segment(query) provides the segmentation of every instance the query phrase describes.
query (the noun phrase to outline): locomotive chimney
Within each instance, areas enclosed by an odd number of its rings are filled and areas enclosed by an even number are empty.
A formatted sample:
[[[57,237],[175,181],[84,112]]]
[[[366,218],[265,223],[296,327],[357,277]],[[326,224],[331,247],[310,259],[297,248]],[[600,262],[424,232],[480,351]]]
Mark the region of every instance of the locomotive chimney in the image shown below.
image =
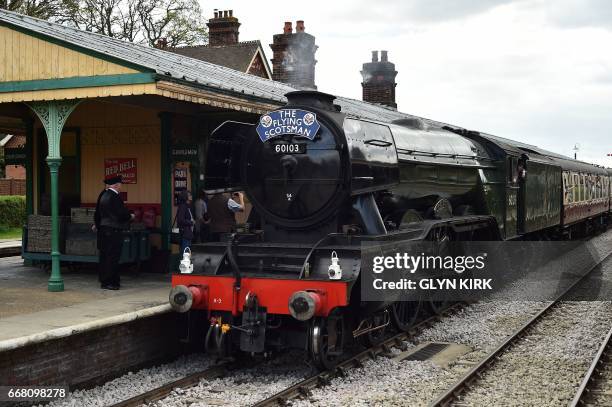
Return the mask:
[[[215,9],[213,18],[208,21],[207,25],[209,29],[209,46],[219,46],[230,45],[238,43],[239,37],[239,30],[240,24],[237,18],[233,16],[233,10],[226,10],[222,11]]]
[[[298,20],[296,23],[296,31],[293,33],[292,22],[284,22],[283,34],[275,34],[273,37],[273,42],[270,46],[273,52],[272,65],[273,69],[272,78],[273,80],[285,83],[301,89],[316,89],[315,80],[315,67],[316,63],[315,54],[318,47],[315,44],[315,37],[305,32],[304,20]]]
[[[397,108],[395,97],[395,89],[397,85],[395,81],[397,73],[395,69],[395,65],[388,60],[388,51],[384,50],[381,53],[381,58],[378,62],[378,51],[372,51],[372,62],[364,63],[361,73],[363,78],[362,87],[363,101],[374,103],[385,105],[393,108]]]
[[[322,110],[326,110],[335,112],[339,111],[333,103],[336,97],[333,95],[316,91],[305,90],[303,91],[298,91],[290,92],[285,95],[288,101],[287,106],[312,106]]]

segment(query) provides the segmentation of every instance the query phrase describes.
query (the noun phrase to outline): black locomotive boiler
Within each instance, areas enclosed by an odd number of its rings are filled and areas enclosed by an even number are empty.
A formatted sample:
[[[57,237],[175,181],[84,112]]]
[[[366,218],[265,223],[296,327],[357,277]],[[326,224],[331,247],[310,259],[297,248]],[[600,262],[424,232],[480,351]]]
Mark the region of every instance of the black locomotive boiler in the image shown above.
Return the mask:
[[[211,192],[244,191],[252,205],[248,230],[228,234],[224,241],[193,245],[194,273],[173,275],[170,302],[177,311],[203,312],[207,346],[225,350],[233,348],[252,354],[285,347],[302,347],[321,367],[329,367],[344,351],[345,344],[359,337],[372,341],[391,323],[399,330],[408,330],[421,303],[396,301],[367,302],[360,299],[361,244],[364,240],[384,241],[472,239],[493,240],[567,236],[607,225],[610,208],[610,174],[603,168],[573,160],[501,138],[413,118],[390,121],[368,120],[345,113],[334,102],[334,96],[312,91],[287,93],[287,106],[262,116],[257,124],[226,122],[212,133],[207,151],[206,188]],[[575,203],[581,210],[570,208]]]

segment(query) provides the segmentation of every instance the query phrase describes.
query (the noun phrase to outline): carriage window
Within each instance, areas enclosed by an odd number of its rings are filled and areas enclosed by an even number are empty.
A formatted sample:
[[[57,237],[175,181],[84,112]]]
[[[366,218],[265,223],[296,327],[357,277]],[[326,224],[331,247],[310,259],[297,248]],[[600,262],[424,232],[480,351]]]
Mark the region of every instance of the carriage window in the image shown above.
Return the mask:
[[[580,195],[579,175],[578,174],[574,174],[573,177],[573,182],[574,198],[574,202],[578,202],[581,200]]]
[[[572,181],[572,177],[571,173],[564,173],[563,181],[564,189],[564,195],[565,203],[569,204],[573,203],[574,199],[574,190]]]

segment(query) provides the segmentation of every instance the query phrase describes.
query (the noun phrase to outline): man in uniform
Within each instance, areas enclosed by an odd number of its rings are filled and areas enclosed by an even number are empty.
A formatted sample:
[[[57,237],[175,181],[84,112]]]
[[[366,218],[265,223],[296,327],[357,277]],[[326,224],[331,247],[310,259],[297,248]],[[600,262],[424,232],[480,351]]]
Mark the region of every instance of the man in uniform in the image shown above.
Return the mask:
[[[122,185],[122,181],[120,175],[104,180],[107,189],[101,193],[98,199],[94,221],[98,239],[97,243],[100,254],[99,277],[102,289],[117,290],[120,288],[120,279],[118,265],[121,253],[123,240],[121,232],[129,227],[129,221],[134,217],[125,206],[120,196],[120,192]]]

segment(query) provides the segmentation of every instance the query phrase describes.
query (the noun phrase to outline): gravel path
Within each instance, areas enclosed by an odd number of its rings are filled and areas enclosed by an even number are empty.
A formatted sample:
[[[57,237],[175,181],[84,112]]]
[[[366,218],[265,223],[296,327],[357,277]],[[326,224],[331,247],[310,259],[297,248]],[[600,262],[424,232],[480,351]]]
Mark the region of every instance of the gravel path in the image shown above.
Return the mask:
[[[201,353],[187,357],[183,356],[170,363],[150,368],[128,373],[104,384],[88,390],[78,390],[71,393],[65,398],[45,405],[49,407],[103,407],[125,400],[195,372],[206,369],[211,363],[211,358]]]
[[[545,318],[539,321],[529,330],[528,334],[501,355],[466,394],[461,400],[468,405],[480,406],[488,405],[527,406],[553,406],[566,405],[572,400],[582,379],[608,330],[612,324],[612,302],[564,302],[555,307]]]
[[[291,352],[280,356],[256,367],[235,372],[232,376],[206,381],[202,381],[196,386],[186,389],[176,389],[167,397],[157,402],[148,404],[149,407],[180,407],[189,406],[193,407],[206,406],[249,406],[274,394],[294,384],[313,373],[303,360],[304,352]]]

